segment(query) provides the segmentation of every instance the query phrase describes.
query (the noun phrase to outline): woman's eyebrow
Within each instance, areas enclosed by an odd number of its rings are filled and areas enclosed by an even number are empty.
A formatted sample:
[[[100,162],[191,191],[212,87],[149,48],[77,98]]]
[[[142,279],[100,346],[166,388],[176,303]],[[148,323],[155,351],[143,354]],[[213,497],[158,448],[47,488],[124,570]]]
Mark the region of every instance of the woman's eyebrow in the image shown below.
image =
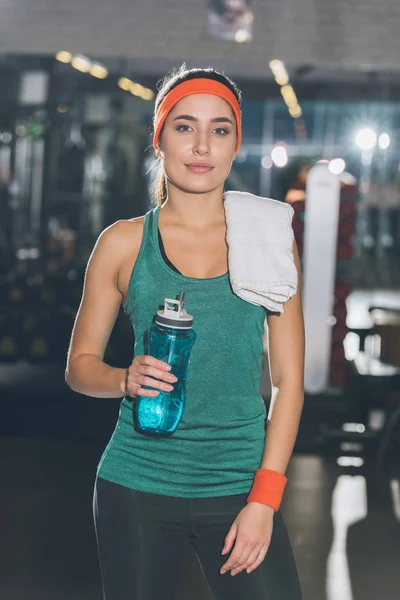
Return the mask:
[[[218,122],[219,123],[228,122],[234,125],[233,121],[230,119],[226,117],[218,117],[216,118],[210,119],[210,122],[216,123]],[[197,118],[193,116],[189,115],[179,115],[173,119],[173,121],[180,120],[178,119],[183,119],[197,122]]]

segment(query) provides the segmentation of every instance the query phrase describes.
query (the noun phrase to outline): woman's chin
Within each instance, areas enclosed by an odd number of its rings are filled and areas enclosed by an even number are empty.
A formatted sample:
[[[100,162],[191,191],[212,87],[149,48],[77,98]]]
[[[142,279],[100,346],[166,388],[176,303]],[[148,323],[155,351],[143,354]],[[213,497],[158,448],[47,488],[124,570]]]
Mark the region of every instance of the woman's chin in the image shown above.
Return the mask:
[[[224,182],[207,181],[205,178],[201,181],[193,181],[193,179],[188,177],[184,182],[171,182],[173,186],[177,188],[181,191],[190,194],[194,194],[209,193],[221,186],[223,187]]]

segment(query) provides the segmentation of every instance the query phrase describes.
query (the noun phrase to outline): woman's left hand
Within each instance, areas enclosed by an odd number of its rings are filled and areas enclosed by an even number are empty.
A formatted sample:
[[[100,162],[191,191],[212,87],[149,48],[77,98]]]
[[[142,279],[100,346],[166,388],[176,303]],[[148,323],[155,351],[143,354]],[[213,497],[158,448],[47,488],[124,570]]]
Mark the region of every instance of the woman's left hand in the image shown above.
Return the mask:
[[[240,512],[232,524],[230,529],[225,539],[225,543],[222,555],[230,551],[236,538],[235,546],[229,558],[221,568],[219,573],[223,574],[230,569],[232,577],[245,569],[248,574],[260,565],[264,559],[269,548],[273,527],[273,521],[274,509],[264,504],[253,502],[249,502]]]

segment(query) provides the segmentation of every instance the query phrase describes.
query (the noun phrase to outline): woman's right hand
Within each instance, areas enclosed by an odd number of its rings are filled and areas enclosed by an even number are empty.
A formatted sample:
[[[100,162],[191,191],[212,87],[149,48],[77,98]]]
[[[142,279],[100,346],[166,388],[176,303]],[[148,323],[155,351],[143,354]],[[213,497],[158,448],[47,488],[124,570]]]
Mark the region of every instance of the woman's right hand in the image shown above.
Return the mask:
[[[132,397],[137,396],[147,396],[154,397],[160,393],[156,390],[151,390],[143,388],[144,385],[170,392],[174,388],[170,383],[174,383],[178,380],[173,374],[169,373],[170,367],[166,362],[157,359],[149,355],[139,355],[134,358],[132,363],[126,372],[125,389],[127,395]]]

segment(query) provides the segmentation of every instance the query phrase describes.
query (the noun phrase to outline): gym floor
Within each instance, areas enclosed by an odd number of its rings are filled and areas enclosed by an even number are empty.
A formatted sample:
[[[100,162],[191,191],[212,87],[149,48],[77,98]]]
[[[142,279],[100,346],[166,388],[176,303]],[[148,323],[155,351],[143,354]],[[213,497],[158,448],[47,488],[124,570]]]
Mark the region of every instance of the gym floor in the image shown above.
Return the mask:
[[[0,399],[2,410],[0,425],[0,476],[2,483],[0,502],[2,549],[0,564],[0,587],[3,600],[101,600],[101,587],[91,510],[95,468],[117,418],[119,400],[95,399],[73,393],[63,382],[63,365],[51,367],[20,363],[12,365],[0,365]],[[340,424],[341,413],[323,413],[307,402],[288,475],[289,481],[282,508],[298,565],[304,600],[398,600],[400,596],[398,561],[400,554],[400,463],[394,454],[378,469],[374,462],[374,448],[359,467],[339,466],[340,449],[336,441],[323,447],[316,442],[318,427],[324,419],[331,425]],[[182,574],[177,600],[211,600],[211,595],[192,548],[189,544],[182,558]],[[399,304],[399,292],[354,293],[349,302],[349,319],[357,318],[357,326],[368,326],[359,322],[361,313],[368,314],[368,305]],[[268,396],[268,376],[261,383],[262,394]]]
[[[1,438],[0,443],[1,455],[6,458],[1,463],[2,493],[0,499],[2,522],[2,558],[0,565],[1,597],[6,600],[101,600],[101,587],[91,512],[92,491],[96,464],[103,447],[100,443],[27,438]],[[348,470],[338,467],[335,460],[314,455],[296,454],[292,459],[282,511],[288,528],[297,562],[305,600],[399,600],[398,558],[400,554],[400,500],[399,473],[367,469]],[[177,600],[212,600],[194,552],[189,543],[182,557],[182,573]]]

